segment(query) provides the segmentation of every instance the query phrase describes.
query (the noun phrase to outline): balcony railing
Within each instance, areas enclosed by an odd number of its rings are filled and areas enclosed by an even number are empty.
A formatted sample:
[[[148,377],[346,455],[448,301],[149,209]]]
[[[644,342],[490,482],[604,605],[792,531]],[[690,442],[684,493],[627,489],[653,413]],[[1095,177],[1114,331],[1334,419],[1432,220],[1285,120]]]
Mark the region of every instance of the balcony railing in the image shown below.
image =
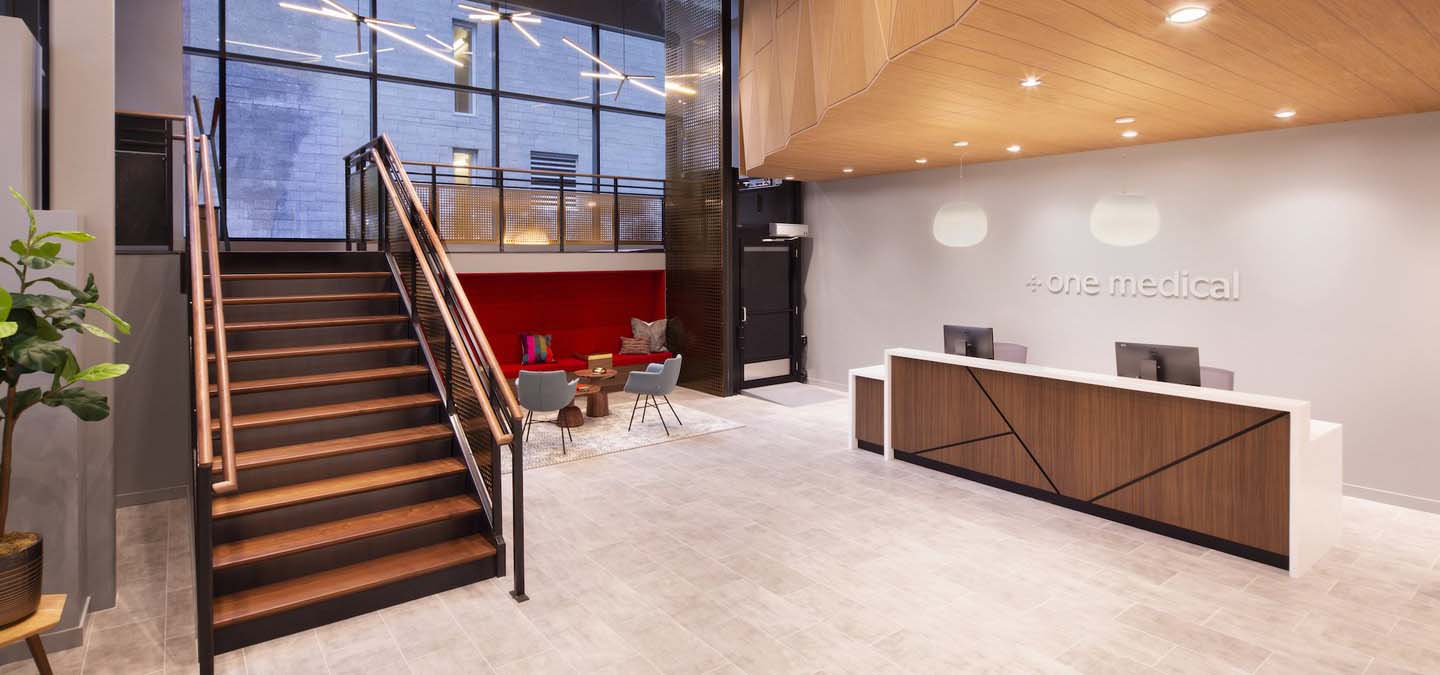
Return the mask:
[[[535,252],[612,252],[664,250],[663,207],[667,182],[661,179],[506,168],[458,166],[430,162],[406,161],[404,165],[425,209],[447,247],[473,251]],[[353,225],[365,219],[349,219],[353,226],[347,233],[347,245],[373,248],[375,234]],[[351,186],[352,201],[359,196],[360,186]]]

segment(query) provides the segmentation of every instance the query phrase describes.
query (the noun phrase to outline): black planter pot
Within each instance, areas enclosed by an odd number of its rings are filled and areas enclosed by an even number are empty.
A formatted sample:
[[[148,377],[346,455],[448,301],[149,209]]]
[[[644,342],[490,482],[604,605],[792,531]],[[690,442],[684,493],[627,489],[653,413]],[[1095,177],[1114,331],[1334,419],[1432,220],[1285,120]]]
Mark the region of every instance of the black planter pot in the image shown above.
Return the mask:
[[[29,617],[37,610],[40,601],[43,563],[43,541],[37,533],[32,544],[23,546],[7,555],[0,554],[0,626],[5,626]]]

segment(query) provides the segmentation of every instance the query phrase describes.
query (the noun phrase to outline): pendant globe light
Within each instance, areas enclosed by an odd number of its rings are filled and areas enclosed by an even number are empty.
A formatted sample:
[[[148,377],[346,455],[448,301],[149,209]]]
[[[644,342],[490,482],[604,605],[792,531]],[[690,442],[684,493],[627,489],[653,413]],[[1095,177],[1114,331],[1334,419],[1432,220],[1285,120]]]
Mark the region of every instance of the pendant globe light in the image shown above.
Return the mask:
[[[1092,236],[1102,243],[1118,247],[1132,247],[1148,243],[1158,235],[1162,223],[1158,207],[1154,200],[1142,194],[1128,191],[1123,183],[1121,192],[1102,196],[1093,206],[1090,216],[1090,229]],[[1122,156],[1122,162],[1128,163],[1128,153]]]

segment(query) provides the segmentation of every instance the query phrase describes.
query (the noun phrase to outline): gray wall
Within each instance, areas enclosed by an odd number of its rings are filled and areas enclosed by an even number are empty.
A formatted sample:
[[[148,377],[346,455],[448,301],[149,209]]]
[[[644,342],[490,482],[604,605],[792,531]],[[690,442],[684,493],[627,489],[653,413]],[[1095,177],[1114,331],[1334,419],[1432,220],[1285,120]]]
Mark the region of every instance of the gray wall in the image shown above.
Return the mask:
[[[940,350],[942,323],[995,326],[996,339],[1026,343],[1035,364],[1113,373],[1113,340],[1129,340],[1200,346],[1203,363],[1235,369],[1237,389],[1312,400],[1314,417],[1345,424],[1345,478],[1348,492],[1440,511],[1440,460],[1432,431],[1436,382],[1440,380],[1440,315],[1434,311],[1434,289],[1440,286],[1440,114],[1426,114],[1251,134],[807,185],[805,209],[815,248],[806,283],[810,374],[819,380],[842,384],[847,369],[881,362],[881,349],[897,345]],[[1168,274],[1181,269],[1198,276],[1242,274],[1242,297],[1236,302],[1056,295],[1026,288],[1032,275]],[[1164,221],[1157,239],[1136,248],[1101,245],[1089,232],[1089,211],[1100,196],[1126,189],[1155,198]],[[932,219],[939,206],[952,201],[976,202],[989,212],[989,238],[973,248],[945,248],[931,236]]]

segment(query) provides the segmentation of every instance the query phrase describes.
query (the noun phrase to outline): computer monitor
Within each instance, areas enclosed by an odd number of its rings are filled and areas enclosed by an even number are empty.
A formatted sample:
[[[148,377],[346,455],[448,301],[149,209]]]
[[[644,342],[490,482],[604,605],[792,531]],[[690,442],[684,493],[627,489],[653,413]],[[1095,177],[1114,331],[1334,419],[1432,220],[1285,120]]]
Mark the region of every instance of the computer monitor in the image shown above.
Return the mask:
[[[1197,347],[1174,346],[1138,343],[1115,342],[1117,372],[1118,376],[1196,386],[1201,386],[1199,351]]]
[[[993,336],[993,329],[988,327],[981,327],[950,325],[944,325],[944,346],[946,353],[988,359],[994,359]]]

